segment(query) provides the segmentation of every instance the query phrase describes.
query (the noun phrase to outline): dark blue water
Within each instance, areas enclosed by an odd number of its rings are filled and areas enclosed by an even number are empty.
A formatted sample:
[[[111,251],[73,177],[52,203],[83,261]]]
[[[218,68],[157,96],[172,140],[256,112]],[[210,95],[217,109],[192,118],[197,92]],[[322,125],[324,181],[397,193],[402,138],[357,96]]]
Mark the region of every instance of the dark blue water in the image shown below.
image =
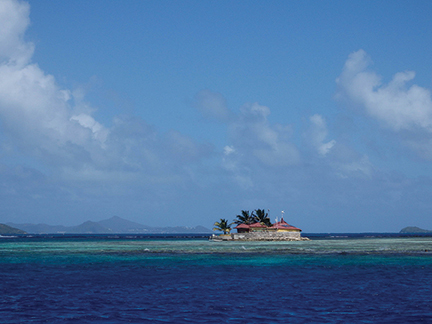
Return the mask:
[[[159,241],[91,239],[32,239],[26,238],[13,241],[0,241],[0,323],[266,323],[432,323],[432,256],[427,253],[311,253],[268,253],[264,251],[246,252],[208,252],[201,250],[208,242],[179,240]],[[177,252],[163,252],[166,245],[179,247]],[[424,240],[423,245],[428,246],[432,242]]]

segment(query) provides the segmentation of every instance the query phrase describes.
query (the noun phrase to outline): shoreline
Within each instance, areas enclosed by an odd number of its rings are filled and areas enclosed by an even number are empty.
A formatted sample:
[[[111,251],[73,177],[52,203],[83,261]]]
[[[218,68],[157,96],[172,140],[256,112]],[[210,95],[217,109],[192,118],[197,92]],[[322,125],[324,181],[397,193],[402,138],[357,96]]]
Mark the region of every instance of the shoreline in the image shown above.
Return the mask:
[[[213,234],[209,237],[209,241],[219,242],[234,241],[253,241],[251,242],[258,241],[310,241],[310,239],[306,237],[302,237],[299,235],[293,235],[290,233],[266,233],[262,232],[258,233],[257,232],[253,233],[243,233],[225,234],[217,235]]]

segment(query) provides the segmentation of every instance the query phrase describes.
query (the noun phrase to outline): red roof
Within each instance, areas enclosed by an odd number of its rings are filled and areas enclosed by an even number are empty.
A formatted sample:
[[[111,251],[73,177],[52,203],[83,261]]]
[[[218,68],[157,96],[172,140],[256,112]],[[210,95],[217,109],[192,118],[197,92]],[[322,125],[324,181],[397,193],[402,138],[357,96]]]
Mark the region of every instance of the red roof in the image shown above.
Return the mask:
[[[268,227],[258,222],[257,222],[252,224],[251,223],[250,228],[263,228]]]
[[[298,230],[301,231],[300,229],[295,227],[291,225],[290,225],[283,220],[283,217],[280,222],[275,223],[271,228],[282,229]]]
[[[233,229],[246,228],[244,229],[249,229],[250,227],[250,225],[244,224],[240,224],[238,225]]]
[[[292,230],[296,230],[301,231],[301,229],[295,227],[285,222],[282,217],[281,221],[276,223],[272,226],[269,228],[281,229]],[[241,229],[260,228],[267,228],[267,226],[262,224],[258,222],[248,225],[243,223],[236,226],[234,229]]]

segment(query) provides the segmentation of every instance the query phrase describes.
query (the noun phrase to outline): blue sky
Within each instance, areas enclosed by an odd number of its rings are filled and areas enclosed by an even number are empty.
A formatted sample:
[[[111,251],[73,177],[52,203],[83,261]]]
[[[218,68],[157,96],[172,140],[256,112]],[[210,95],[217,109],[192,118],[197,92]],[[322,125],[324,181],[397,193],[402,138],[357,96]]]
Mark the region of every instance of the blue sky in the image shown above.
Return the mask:
[[[305,232],[394,232],[411,225],[432,229],[432,100],[431,95],[432,63],[432,4],[428,1],[145,1],[19,1],[5,0],[0,2],[0,205],[0,222],[61,224],[74,225],[87,220],[102,220],[115,215],[152,226],[180,225],[209,227],[220,218],[232,219],[242,210],[269,209],[272,220],[285,211],[285,219]]]

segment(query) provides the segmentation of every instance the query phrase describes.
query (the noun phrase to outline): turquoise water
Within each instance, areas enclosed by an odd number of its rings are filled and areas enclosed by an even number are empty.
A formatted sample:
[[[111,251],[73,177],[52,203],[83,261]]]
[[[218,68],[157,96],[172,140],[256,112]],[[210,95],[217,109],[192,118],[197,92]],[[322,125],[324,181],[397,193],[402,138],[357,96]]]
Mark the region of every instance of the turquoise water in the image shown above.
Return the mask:
[[[158,258],[173,257],[190,259],[194,257],[200,259],[202,254],[204,258],[221,255],[236,255],[235,262],[243,262],[247,259],[256,259],[258,263],[291,261],[297,259],[326,256],[330,259],[338,255],[365,256],[364,258],[359,257],[358,260],[379,260],[379,256],[384,256],[386,261],[391,256],[406,259],[413,258],[422,259],[427,263],[432,255],[432,237],[361,238],[355,239],[350,238],[342,239],[327,238],[308,241],[278,242],[214,242],[203,239],[136,239],[99,237],[81,238],[44,238],[3,239],[0,243],[0,262],[58,262],[62,260],[74,262],[84,262],[88,259],[101,262]],[[213,259],[222,260],[219,256]],[[295,258],[295,254],[301,257]]]
[[[205,239],[98,237],[26,237],[0,240],[0,290],[0,318],[2,323],[62,323],[66,322],[79,323],[168,323],[311,323],[414,323],[432,321],[432,237],[402,237],[320,238],[309,241],[289,242],[211,242]]]

